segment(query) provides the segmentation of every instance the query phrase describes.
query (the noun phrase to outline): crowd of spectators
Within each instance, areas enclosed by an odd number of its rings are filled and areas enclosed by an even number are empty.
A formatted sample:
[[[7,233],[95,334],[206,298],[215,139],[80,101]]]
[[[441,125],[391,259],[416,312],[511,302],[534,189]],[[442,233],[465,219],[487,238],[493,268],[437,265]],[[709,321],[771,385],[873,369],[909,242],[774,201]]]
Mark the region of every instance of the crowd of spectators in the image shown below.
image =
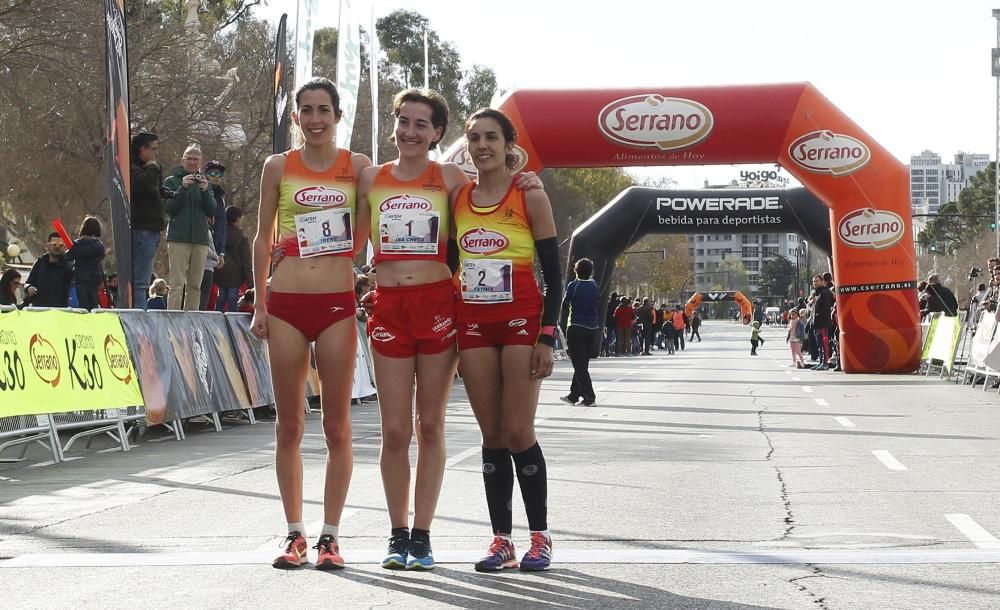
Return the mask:
[[[690,317],[686,312],[683,305],[679,303],[671,304],[661,303],[657,307],[651,298],[636,298],[612,293],[607,310],[605,325],[606,334],[602,343],[601,356],[618,357],[651,355],[653,349],[659,349],[671,354],[685,350],[687,334],[701,342],[700,329],[702,318],[696,309]]]

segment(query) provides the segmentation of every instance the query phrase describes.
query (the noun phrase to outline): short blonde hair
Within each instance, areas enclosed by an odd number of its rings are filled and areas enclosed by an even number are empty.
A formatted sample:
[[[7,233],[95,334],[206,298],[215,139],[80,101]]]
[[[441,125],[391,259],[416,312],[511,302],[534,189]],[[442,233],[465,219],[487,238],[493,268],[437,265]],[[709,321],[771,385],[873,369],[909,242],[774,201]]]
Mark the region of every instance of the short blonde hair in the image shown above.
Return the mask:
[[[168,287],[166,280],[162,278],[158,278],[150,285],[149,290],[149,297],[151,298],[157,296],[165,295],[167,291]]]
[[[198,157],[203,157],[202,149],[198,143],[192,143],[188,145],[183,154],[183,157],[187,157],[191,153],[197,153]]]

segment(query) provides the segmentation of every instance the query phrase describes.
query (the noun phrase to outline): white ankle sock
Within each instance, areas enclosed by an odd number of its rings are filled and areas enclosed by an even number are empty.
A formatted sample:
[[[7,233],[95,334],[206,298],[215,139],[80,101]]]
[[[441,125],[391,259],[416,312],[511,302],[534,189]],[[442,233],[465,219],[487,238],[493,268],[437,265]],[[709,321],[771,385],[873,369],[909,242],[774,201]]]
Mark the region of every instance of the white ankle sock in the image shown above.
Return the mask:
[[[321,536],[329,534],[333,537],[334,541],[339,543],[339,526],[331,525],[324,523],[321,532]]]
[[[306,535],[304,523],[302,522],[287,522],[289,535],[293,532],[298,532],[304,536]]]

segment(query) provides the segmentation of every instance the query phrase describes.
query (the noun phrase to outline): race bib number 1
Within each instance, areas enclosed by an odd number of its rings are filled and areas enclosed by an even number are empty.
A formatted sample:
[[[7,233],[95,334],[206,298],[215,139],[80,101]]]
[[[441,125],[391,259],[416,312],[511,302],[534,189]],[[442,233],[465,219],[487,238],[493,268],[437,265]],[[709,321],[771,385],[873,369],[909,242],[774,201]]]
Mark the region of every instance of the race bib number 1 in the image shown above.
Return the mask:
[[[464,302],[489,304],[496,303],[507,303],[513,301],[512,280],[512,260],[476,259],[463,262],[462,271],[462,297]]]
[[[353,251],[352,217],[350,209],[332,208],[295,215],[295,223],[300,257],[304,258],[349,251]]]
[[[436,255],[438,251],[438,240],[440,225],[440,211],[426,211],[408,210],[397,212],[382,212],[380,216],[380,252],[385,253],[414,253]]]

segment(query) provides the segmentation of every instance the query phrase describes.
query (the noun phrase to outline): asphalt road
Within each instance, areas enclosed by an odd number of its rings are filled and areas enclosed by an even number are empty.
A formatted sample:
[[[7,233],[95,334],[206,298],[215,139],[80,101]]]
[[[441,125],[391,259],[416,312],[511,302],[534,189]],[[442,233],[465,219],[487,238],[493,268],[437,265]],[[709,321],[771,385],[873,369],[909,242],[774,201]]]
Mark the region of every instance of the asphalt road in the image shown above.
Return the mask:
[[[379,439],[377,406],[371,402],[354,408],[355,470],[340,538],[348,569],[333,574],[307,569],[283,573],[268,566],[285,528],[272,468],[273,423],[229,424],[222,433],[194,425],[185,441],[151,436],[125,455],[99,439],[90,449],[74,448],[69,463],[51,464],[41,448],[32,448],[25,463],[0,465],[0,607],[180,607],[213,608],[333,605],[354,608],[404,604],[414,607],[689,608],[1000,608],[1000,395],[915,376],[848,375],[792,369],[782,330],[766,328],[760,356],[750,357],[747,328],[720,321],[703,326],[703,340],[679,354],[597,360],[592,365],[599,404],[588,408],[561,404],[573,370],[563,361],[543,388],[537,428],[549,470],[549,521],[554,540],[555,564],[546,574],[477,575],[470,566],[484,551],[490,534],[479,466],[478,432],[461,384],[456,382],[447,414],[448,468],[432,534],[438,566],[432,573],[391,572],[378,567],[389,531],[377,462]],[[321,478],[325,454],[318,415],[311,415],[304,446],[307,528],[316,535],[321,517]],[[523,509],[515,492],[515,543],[522,554],[528,541]]]

